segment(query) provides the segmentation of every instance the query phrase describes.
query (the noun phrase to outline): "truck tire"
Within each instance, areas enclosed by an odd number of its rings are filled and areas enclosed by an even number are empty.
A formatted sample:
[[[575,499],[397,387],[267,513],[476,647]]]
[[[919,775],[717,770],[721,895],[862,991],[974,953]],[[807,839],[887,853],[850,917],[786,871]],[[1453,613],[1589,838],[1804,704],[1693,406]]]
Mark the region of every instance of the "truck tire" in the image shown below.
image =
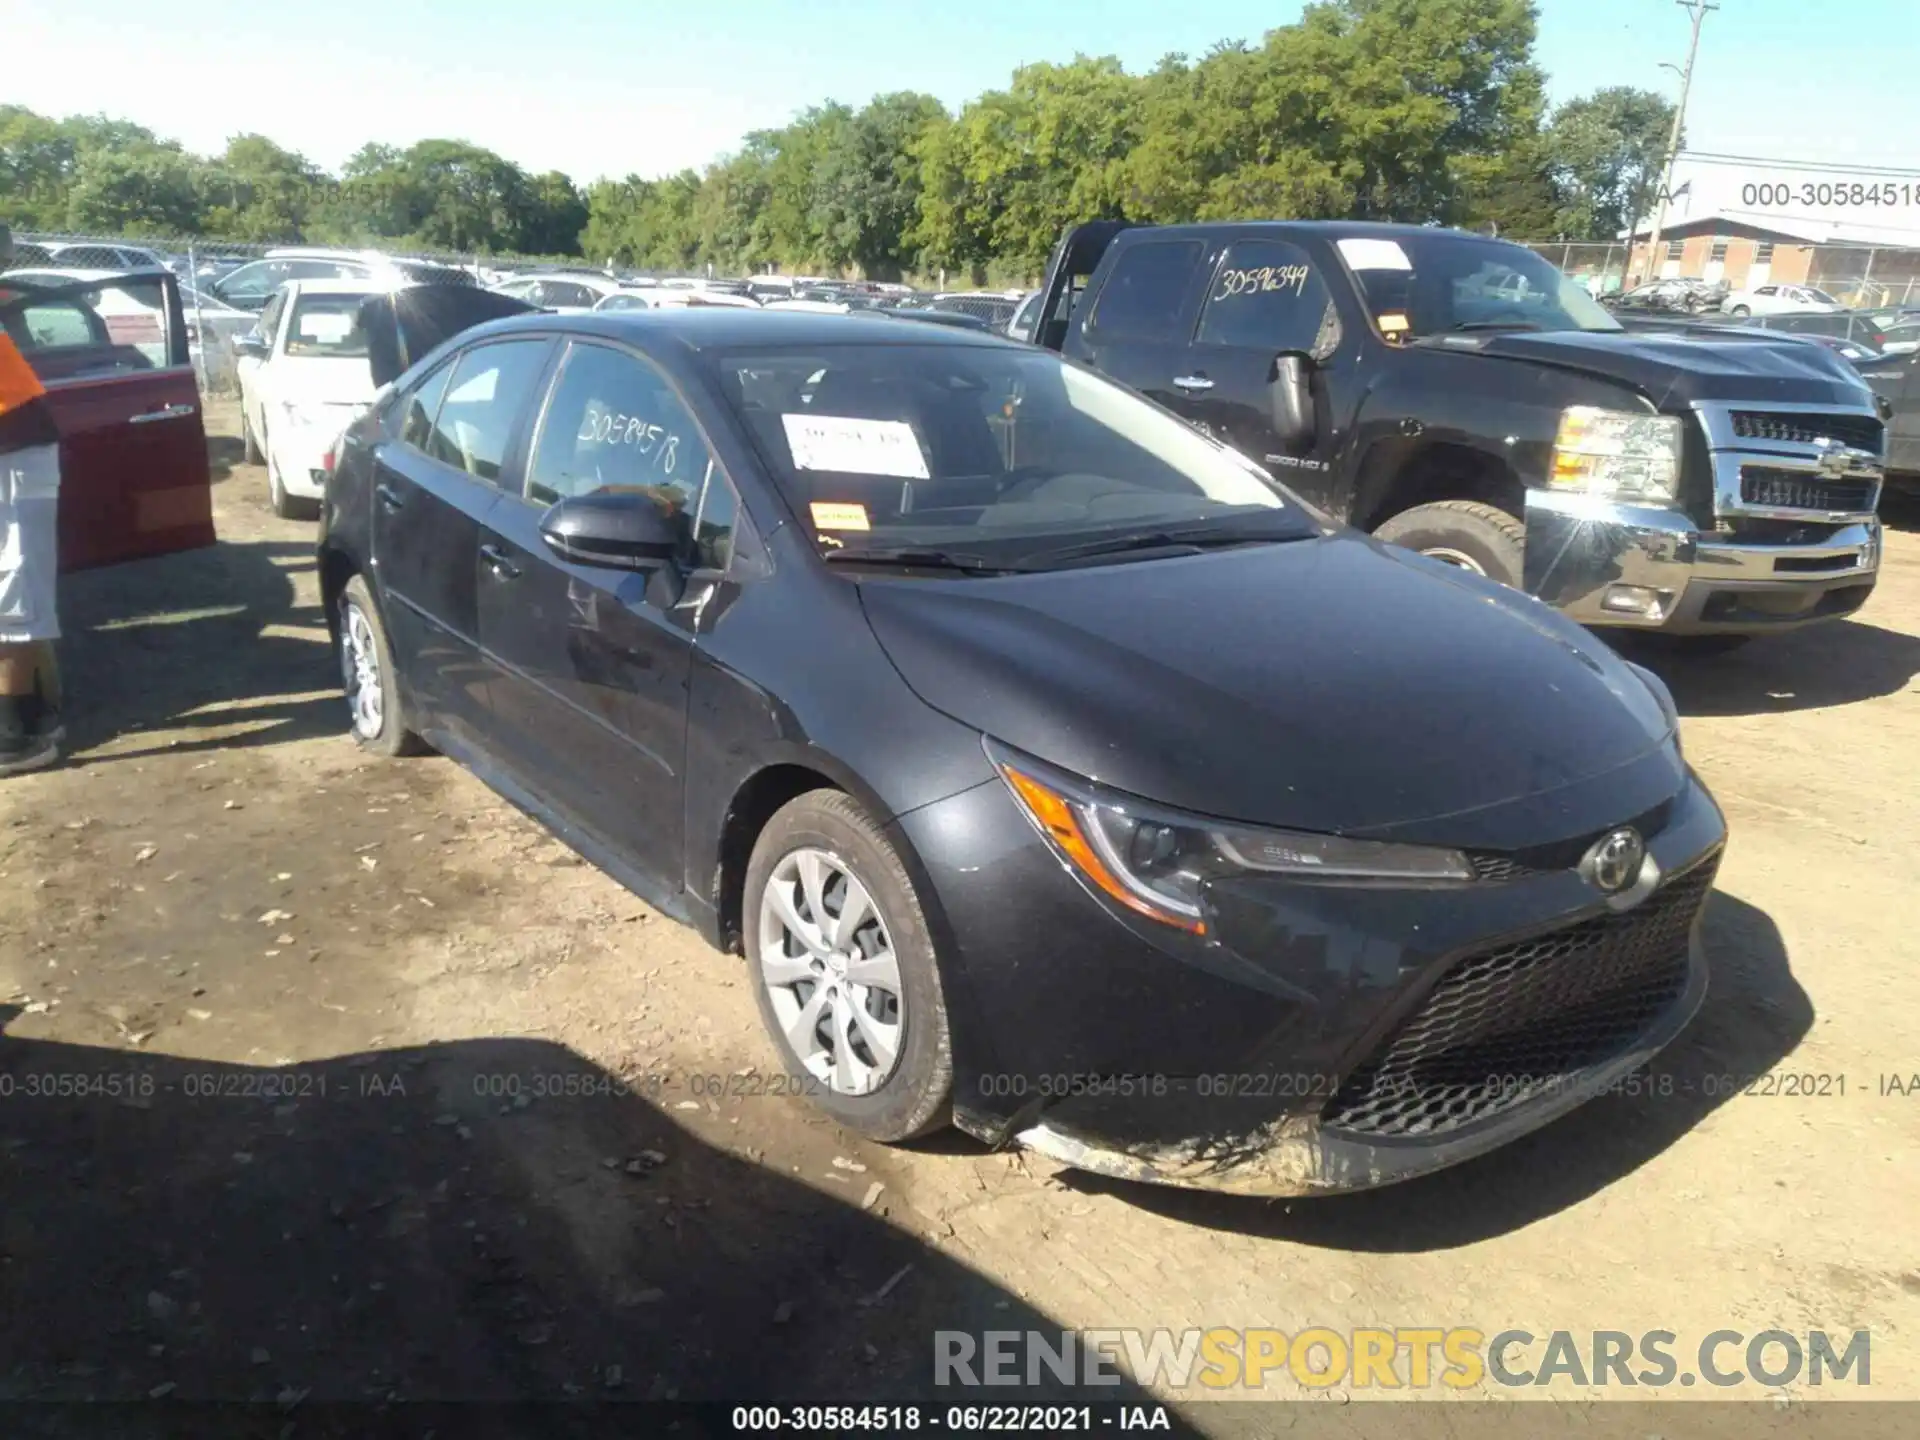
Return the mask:
[[[1374,531],[1376,538],[1435,558],[1515,588],[1522,586],[1525,523],[1495,506],[1477,501],[1452,500],[1418,506],[1391,517]]]

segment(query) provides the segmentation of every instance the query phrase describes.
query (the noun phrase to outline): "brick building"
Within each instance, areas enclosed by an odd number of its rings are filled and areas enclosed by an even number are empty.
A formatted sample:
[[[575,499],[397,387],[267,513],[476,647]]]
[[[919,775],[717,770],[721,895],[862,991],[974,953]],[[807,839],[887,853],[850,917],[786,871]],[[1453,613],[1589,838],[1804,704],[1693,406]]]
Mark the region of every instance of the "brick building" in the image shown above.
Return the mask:
[[[1920,233],[1879,227],[1781,220],[1764,223],[1715,213],[1664,226],[1652,273],[1662,277],[1683,276],[1726,281],[1733,289],[1750,289],[1762,284],[1798,282],[1815,285],[1848,299],[1857,294],[1863,304],[1920,292]],[[1647,229],[1634,231],[1629,273],[1636,277],[1648,276]]]

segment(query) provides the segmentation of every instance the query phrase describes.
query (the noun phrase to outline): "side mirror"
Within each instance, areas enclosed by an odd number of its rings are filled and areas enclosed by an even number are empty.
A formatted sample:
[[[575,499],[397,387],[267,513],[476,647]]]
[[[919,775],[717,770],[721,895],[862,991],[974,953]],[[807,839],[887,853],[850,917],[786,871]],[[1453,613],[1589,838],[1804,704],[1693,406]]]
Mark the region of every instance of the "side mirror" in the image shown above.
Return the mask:
[[[1311,385],[1313,360],[1302,352],[1284,352],[1276,357],[1269,385],[1270,418],[1274,433],[1285,449],[1306,448],[1317,436],[1317,420]]]
[[[232,340],[233,349],[238,357],[265,359],[270,349],[268,341],[256,330],[235,334]]]
[[[649,491],[634,491],[621,493],[600,493],[563,499],[549,509],[539,524],[543,539],[559,556],[574,563],[637,571],[656,568],[672,560],[683,551],[686,535],[686,516]]]

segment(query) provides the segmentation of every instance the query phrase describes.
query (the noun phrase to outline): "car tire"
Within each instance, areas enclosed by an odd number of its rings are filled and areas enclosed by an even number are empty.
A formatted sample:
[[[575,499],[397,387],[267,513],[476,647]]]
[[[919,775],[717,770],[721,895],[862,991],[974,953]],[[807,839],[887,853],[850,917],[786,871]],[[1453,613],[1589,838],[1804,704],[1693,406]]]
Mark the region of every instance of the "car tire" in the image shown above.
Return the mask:
[[[1495,506],[1480,502],[1455,500],[1417,506],[1390,518],[1373,532],[1378,539],[1413,550],[1515,588],[1522,586],[1525,533],[1525,523]]]
[[[840,1124],[878,1142],[897,1143],[937,1130],[949,1122],[954,1068],[943,986],[932,938],[915,887],[897,850],[857,802],[837,789],[807,791],[774,814],[758,837],[749,862],[743,892],[742,938],[762,1019],[797,1090]],[[830,969],[835,960],[810,947],[780,915],[769,887],[783,888],[795,919],[839,921],[852,895],[846,881],[857,882],[868,898],[873,920],[843,938],[818,925],[819,940],[857,957],[852,968]],[[874,953],[892,953],[894,988],[855,985],[852,978]],[[863,1036],[883,1030],[890,1009],[897,1041],[890,1069],[868,1063],[882,1058]],[[835,1047],[825,1047],[817,1025],[806,1033],[804,1057],[787,1031],[803,1025],[809,1008],[835,1035]],[[811,856],[818,862],[823,916],[813,915],[803,867]],[[882,1022],[865,1028],[859,1041],[849,1038],[859,1017]],[[810,968],[819,980],[796,972]],[[838,1065],[845,1044],[846,1070]]]
[[[248,464],[263,464],[265,456],[253,433],[251,423],[247,420],[243,405],[242,421],[243,461]]]
[[[425,752],[427,747],[409,725],[409,708],[403,696],[383,620],[363,576],[350,576],[339,597],[336,648],[350,714],[350,734],[360,748],[389,758]],[[375,688],[370,698],[367,687],[371,680]]]
[[[1751,310],[1749,306],[1745,305],[1736,305],[1731,308],[1729,313],[1737,318],[1748,318],[1751,314]]]

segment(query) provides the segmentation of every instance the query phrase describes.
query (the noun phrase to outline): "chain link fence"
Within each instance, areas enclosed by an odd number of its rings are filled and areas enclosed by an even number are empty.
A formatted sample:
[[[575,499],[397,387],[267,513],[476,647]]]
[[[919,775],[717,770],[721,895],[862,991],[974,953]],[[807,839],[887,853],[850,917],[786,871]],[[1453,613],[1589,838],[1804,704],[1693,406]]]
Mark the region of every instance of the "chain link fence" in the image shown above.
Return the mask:
[[[1895,248],[1848,245],[1782,246],[1812,251],[1804,277],[1794,277],[1794,281],[1822,289],[1848,308],[1873,310],[1920,304],[1920,248]],[[1624,243],[1521,242],[1599,296],[1620,290],[1631,257]],[[1703,278],[1703,262],[1695,261],[1696,251],[1711,260],[1712,250],[1690,245],[1670,259],[1682,263],[1678,275]],[[1787,281],[1776,267],[1772,279]],[[1666,274],[1666,260],[1660,270]]]

